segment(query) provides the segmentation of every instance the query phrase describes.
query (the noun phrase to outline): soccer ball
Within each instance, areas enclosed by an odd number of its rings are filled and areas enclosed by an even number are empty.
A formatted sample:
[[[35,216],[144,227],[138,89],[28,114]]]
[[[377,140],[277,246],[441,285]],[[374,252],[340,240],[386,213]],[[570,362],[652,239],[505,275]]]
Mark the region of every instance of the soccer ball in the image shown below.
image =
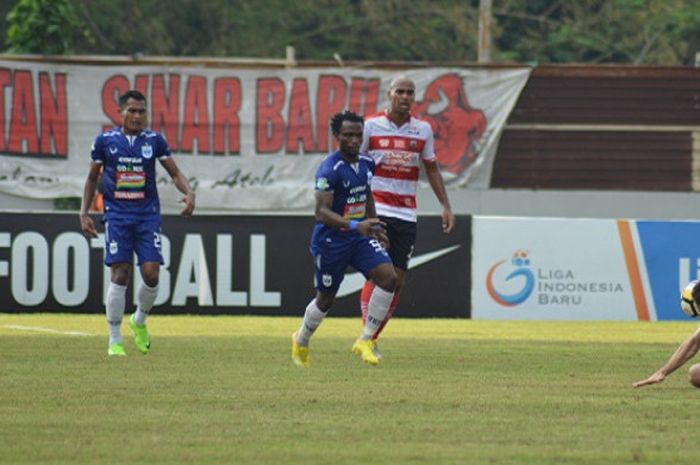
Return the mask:
[[[698,305],[694,302],[692,294],[693,289],[698,282],[699,281],[695,280],[687,284],[681,293],[681,308],[684,313],[688,316],[692,318],[698,317],[700,313]]]

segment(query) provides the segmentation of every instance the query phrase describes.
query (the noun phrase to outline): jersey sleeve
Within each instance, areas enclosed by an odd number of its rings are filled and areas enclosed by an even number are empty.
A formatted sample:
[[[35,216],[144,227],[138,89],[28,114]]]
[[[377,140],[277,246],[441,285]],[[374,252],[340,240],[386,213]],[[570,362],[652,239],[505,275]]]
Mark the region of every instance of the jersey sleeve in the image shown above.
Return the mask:
[[[91,157],[92,161],[99,163],[104,163],[105,159],[104,146],[104,137],[101,135],[96,137],[92,145],[91,150]]]
[[[422,150],[421,154],[421,158],[423,162],[432,162],[436,161],[436,156],[434,148],[434,137],[432,127],[426,123],[425,136],[425,143]]]
[[[315,191],[320,192],[334,192],[335,185],[338,182],[336,173],[329,164],[323,162],[317,171],[315,178]]]
[[[158,147],[157,158],[161,160],[171,156],[171,152],[166,139],[162,134],[158,133],[157,138]]]

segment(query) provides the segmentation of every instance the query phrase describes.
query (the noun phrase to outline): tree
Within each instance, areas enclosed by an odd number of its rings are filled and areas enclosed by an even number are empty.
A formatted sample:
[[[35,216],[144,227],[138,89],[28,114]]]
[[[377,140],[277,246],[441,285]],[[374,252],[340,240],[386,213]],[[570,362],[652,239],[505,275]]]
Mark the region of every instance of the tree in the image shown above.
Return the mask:
[[[70,53],[74,51],[73,47],[77,40],[82,39],[90,40],[90,36],[81,20],[76,14],[68,0],[19,0],[7,17],[8,24],[7,37],[8,53],[33,53],[55,55]]]
[[[524,2],[517,0],[502,0],[494,12],[498,22],[497,45],[500,58],[523,62],[529,61],[567,63],[617,63],[667,65],[692,64],[700,41],[700,6],[696,0],[581,0],[574,2],[558,0],[539,0]]]

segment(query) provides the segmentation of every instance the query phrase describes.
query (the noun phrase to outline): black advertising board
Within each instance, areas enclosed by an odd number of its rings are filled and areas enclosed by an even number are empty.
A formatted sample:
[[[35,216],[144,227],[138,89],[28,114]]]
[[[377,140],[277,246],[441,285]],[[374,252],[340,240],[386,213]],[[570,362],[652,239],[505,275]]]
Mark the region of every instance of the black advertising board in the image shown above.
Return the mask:
[[[161,269],[159,294],[154,312],[165,314],[237,314],[301,316],[313,294],[313,266],[308,247],[313,218],[304,216],[230,216],[196,215],[190,218],[165,215],[162,224],[162,244],[165,263]],[[42,214],[0,213],[0,312],[51,312],[102,313],[105,290],[109,280],[109,271],[103,264],[104,238],[87,239],[80,232],[77,214]],[[442,234],[438,216],[426,216],[419,219],[417,244],[396,316],[411,317],[470,317],[471,220],[470,216],[459,216],[452,234]],[[346,316],[359,315],[359,291],[364,279],[349,269],[331,314]],[[127,297],[127,313],[133,308],[133,279]]]

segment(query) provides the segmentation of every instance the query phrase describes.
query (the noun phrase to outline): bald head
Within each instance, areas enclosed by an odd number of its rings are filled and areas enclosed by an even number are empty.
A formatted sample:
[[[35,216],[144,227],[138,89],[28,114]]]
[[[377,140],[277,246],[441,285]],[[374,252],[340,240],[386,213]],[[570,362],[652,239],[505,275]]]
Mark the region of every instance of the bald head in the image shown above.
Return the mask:
[[[390,104],[389,111],[389,117],[396,124],[400,125],[407,121],[410,117],[410,111],[415,99],[415,83],[410,79],[404,76],[400,76],[391,81],[388,91],[388,96]]]
[[[389,92],[396,88],[400,86],[407,86],[413,88],[415,91],[415,84],[412,80],[405,76],[399,76],[391,80],[389,87]]]

